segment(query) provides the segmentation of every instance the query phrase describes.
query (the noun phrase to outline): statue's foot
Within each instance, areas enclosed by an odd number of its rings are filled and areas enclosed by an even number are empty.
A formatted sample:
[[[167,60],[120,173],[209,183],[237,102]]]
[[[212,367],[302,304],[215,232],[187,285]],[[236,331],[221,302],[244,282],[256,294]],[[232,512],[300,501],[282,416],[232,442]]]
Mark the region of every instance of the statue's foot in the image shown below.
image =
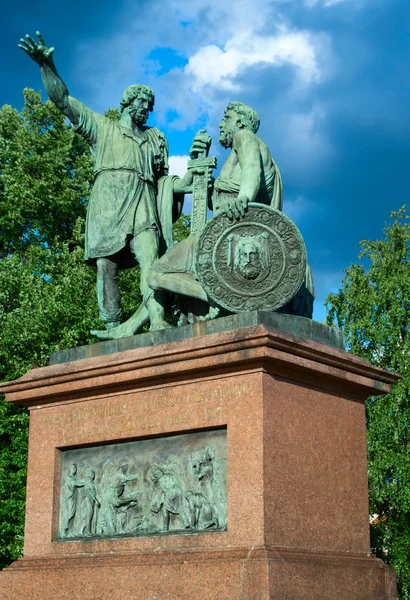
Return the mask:
[[[127,321],[116,327],[112,327],[106,330],[91,330],[90,333],[101,340],[105,340],[120,339],[124,337],[128,337],[136,334],[147,322],[149,318],[149,314],[143,303],[136,311]]]
[[[118,339],[129,336],[134,335],[133,328],[128,325],[128,321],[116,327],[112,327],[108,329],[104,330],[91,330],[90,333],[96,337],[101,340],[107,340]]]
[[[205,321],[212,320],[218,317],[221,311],[219,307],[214,305],[210,305],[209,308],[207,315],[199,317],[200,322],[201,321]]]
[[[168,322],[161,318],[159,318],[151,321],[150,330],[151,332],[165,329],[169,329],[173,327]]]

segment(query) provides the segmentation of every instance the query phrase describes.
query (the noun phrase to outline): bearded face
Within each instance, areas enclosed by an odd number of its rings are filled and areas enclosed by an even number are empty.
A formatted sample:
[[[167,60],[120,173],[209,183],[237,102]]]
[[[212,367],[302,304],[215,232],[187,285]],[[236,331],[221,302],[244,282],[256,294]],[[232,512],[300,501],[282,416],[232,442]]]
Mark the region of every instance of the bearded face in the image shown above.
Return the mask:
[[[262,269],[260,250],[257,245],[251,242],[244,242],[238,249],[237,263],[236,268],[246,280],[253,280],[258,277]]]
[[[148,118],[149,112],[149,104],[150,100],[149,95],[141,91],[136,98],[132,102],[129,108],[129,112],[133,123],[137,126],[141,126],[145,124]]]
[[[238,116],[236,112],[232,110],[226,110],[223,119],[219,125],[220,131],[219,141],[221,145],[225,148],[231,148],[233,144],[233,139],[236,132],[240,129],[240,125],[238,120]]]

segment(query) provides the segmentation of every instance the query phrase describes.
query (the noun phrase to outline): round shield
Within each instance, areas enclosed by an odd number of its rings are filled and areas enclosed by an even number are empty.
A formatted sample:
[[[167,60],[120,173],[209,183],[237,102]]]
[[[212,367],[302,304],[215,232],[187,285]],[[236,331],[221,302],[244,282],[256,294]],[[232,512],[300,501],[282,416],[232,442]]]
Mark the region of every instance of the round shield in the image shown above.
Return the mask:
[[[306,251],[303,239],[296,225],[280,211],[258,203],[251,203],[244,217],[233,220],[222,214],[213,217],[206,225],[199,238],[195,255],[195,267],[198,279],[211,300],[231,312],[258,310],[272,311],[287,304],[296,294],[304,280],[306,267]]]

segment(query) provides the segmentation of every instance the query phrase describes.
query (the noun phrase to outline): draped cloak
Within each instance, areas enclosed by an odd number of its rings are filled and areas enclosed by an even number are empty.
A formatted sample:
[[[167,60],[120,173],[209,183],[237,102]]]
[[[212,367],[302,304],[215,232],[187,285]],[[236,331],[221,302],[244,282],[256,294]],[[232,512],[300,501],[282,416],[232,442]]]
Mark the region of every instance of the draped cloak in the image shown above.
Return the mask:
[[[144,127],[141,137],[134,135],[133,131],[93,111],[75,99],[70,98],[79,115],[79,122],[72,126],[76,132],[86,139],[90,145],[94,163],[94,180],[87,209],[85,247],[85,259],[88,264],[95,266],[97,258],[110,256],[116,254],[120,268],[128,268],[137,264],[129,248],[129,241],[139,233],[147,229],[156,229],[159,235],[161,256],[172,243],[172,224],[179,216],[182,209],[183,195],[176,195],[174,203],[173,184],[175,177],[168,175],[168,149],[164,134],[155,128]]]

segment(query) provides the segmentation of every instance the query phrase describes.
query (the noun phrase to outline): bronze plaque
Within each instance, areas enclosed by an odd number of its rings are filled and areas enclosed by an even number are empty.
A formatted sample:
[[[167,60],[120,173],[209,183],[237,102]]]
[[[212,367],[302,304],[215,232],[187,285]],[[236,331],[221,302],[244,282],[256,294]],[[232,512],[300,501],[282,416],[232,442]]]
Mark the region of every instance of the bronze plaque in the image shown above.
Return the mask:
[[[189,533],[227,530],[227,461],[226,428],[208,431],[66,450],[62,450],[59,526],[58,540],[131,536],[144,536],[156,534]]]

